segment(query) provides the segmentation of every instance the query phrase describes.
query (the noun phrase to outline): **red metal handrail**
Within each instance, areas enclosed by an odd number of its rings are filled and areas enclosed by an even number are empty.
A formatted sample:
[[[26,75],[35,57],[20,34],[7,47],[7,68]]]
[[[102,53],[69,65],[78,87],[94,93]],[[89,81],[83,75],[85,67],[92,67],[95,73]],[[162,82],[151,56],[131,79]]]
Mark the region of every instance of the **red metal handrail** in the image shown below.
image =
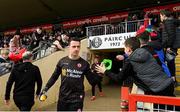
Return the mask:
[[[129,96],[129,109],[130,111],[134,111],[137,110],[136,105],[136,103],[137,101],[142,102],[154,103],[168,105],[180,106],[180,98],[176,97],[160,96],[145,95],[131,94]]]
[[[130,94],[128,90],[128,87],[122,87],[121,90],[121,101],[123,100],[124,102],[124,100],[128,101],[128,109],[126,110],[133,111],[137,111],[137,102],[142,102],[151,103],[160,104],[167,105],[180,106],[180,97],[176,97],[162,96],[145,95],[135,94]]]

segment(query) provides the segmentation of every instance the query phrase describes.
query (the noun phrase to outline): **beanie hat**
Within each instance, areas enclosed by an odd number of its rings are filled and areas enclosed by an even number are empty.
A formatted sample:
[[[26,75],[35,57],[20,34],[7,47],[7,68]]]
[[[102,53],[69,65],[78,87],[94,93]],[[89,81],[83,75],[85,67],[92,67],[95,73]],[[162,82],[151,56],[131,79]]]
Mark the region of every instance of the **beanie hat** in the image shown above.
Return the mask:
[[[151,33],[150,31],[150,36],[151,40],[157,40],[158,39],[158,35],[157,32],[153,31]]]
[[[144,32],[145,32],[146,29],[144,25],[141,25],[139,29],[137,30],[136,35],[137,36],[138,36]]]
[[[155,40],[159,38],[158,37],[157,32],[153,30],[151,25],[148,25],[147,28],[143,25],[141,26],[140,27],[138,31],[137,29],[136,36],[136,37],[141,38],[149,38],[150,35],[151,40]],[[149,36],[147,36],[147,33],[144,32],[147,32],[149,33]],[[143,35],[146,36],[148,37],[142,37]],[[146,35],[143,34],[145,33]]]
[[[157,31],[153,30],[152,25],[148,25],[150,26],[147,26],[146,31],[150,32],[149,33],[149,37],[150,35],[151,40],[157,40],[158,39],[158,35]]]

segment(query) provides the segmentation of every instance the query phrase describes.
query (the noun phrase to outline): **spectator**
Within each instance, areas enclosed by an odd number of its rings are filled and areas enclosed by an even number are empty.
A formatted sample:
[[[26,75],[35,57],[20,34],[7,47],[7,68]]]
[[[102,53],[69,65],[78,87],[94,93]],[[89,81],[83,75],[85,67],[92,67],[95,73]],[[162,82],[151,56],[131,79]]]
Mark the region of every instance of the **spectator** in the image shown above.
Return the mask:
[[[53,52],[60,50],[64,50],[63,49],[61,45],[61,42],[62,38],[61,40],[61,35],[58,35],[57,33],[56,38],[52,45],[50,46],[53,48]]]
[[[61,37],[61,44],[63,48],[67,47],[69,44],[69,38],[70,40],[69,36],[65,35],[67,34],[62,34]]]
[[[32,42],[30,35],[24,35],[24,37],[22,39],[22,43],[23,47],[27,48],[28,50],[30,43],[31,45],[31,40]]]
[[[30,50],[32,50],[38,47],[40,42],[41,41],[42,41],[45,35],[45,34],[42,29],[41,27],[37,28],[36,30],[32,35],[32,39],[30,47]]]
[[[9,54],[9,59],[15,63],[17,63],[21,61],[22,61],[22,54],[27,50],[24,48],[22,48],[22,45],[20,37],[21,37],[20,31],[17,30],[14,36],[10,41],[9,46],[10,53]]]
[[[106,69],[104,65],[100,66],[96,66],[96,70],[100,73],[102,73],[117,81],[122,81],[128,77],[128,76],[132,76],[137,86],[143,90],[144,90],[145,94],[159,95],[168,96],[175,96],[174,93],[174,83],[171,77],[170,79],[163,71],[160,65],[157,64],[157,63],[152,56],[146,49],[142,48],[138,48],[138,42],[135,37],[131,37],[133,38],[128,38],[125,42],[125,52],[128,56],[128,58],[126,59],[122,69],[123,70],[118,73],[120,74],[115,74]]]
[[[9,44],[7,43],[3,43],[3,48],[8,49],[9,49]]]
[[[174,22],[175,22],[174,18],[171,16],[171,12],[168,10],[161,10],[160,13],[160,18],[163,26],[162,29],[162,45],[164,49],[165,47],[165,52],[173,52],[177,54],[177,48],[175,48],[173,47],[174,41],[176,37],[176,30]],[[170,61],[167,61],[167,64],[170,71],[173,79],[175,80],[173,81],[176,81],[175,76],[176,76],[175,73],[176,75],[175,59],[174,59]]]
[[[12,66],[10,62],[9,64],[8,57],[9,52],[6,48],[6,50],[2,50],[1,52],[0,59],[0,76],[5,74],[6,73],[10,71]]]
[[[149,39],[150,41],[150,36],[148,35],[150,35],[148,31],[146,31],[146,29],[144,26],[142,27],[137,31],[136,36],[139,40],[142,48],[143,48],[150,52],[152,55],[156,60],[159,65],[161,65],[161,62],[157,54],[154,50],[153,47],[148,45]],[[158,48],[160,46],[159,44]]]
[[[169,68],[168,69],[167,65],[165,61],[165,57],[164,52],[162,48],[162,46],[160,42],[160,36],[156,30],[152,28],[149,32],[149,35],[150,39],[148,43],[147,42],[148,46],[151,46],[154,50],[158,56],[159,59],[161,63],[161,65],[165,73],[170,77],[171,77],[171,74]]]
[[[92,85],[92,94],[91,101],[95,100],[96,98],[95,93],[95,89],[96,85],[98,86],[100,94],[99,92],[100,97],[101,96],[105,96],[104,95],[102,91],[102,83],[101,85],[102,79],[103,78],[100,74],[99,75],[95,69],[96,64],[97,65],[100,65],[100,59],[99,55],[95,55],[94,62],[91,67],[92,72],[93,74],[94,75],[100,79],[98,80],[100,80],[97,84]]]
[[[33,59],[34,61],[37,57],[40,44],[40,43],[43,39],[45,35],[45,34],[41,27],[38,27],[34,33],[32,35],[32,39],[29,50],[32,51],[33,55]]]
[[[9,52],[7,49],[5,49],[3,50],[2,48],[0,58],[0,63],[4,63],[8,61],[7,60]]]
[[[10,52],[18,52],[18,51],[21,47],[21,42],[20,37],[21,35],[19,31],[16,31],[16,32],[13,38],[10,40],[9,47]]]

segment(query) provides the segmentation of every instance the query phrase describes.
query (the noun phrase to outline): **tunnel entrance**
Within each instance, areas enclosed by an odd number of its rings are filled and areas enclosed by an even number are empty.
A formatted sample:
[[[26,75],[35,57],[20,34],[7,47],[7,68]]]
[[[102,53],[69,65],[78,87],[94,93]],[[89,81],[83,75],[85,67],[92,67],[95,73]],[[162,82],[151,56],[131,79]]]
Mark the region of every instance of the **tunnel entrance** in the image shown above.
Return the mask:
[[[109,50],[102,50],[92,51],[92,56],[93,54],[92,61],[93,59],[95,56],[95,55],[99,55],[100,57],[100,61],[101,63],[104,59],[108,59],[112,60],[112,67],[110,71],[114,73],[119,73],[119,72],[123,65],[123,61],[120,61],[116,59],[116,56],[120,54],[122,54],[120,55],[124,54],[124,50],[122,49],[113,49]],[[116,84],[121,85],[122,83],[122,81],[116,82],[113,80],[109,78],[108,78],[109,80],[109,84]]]

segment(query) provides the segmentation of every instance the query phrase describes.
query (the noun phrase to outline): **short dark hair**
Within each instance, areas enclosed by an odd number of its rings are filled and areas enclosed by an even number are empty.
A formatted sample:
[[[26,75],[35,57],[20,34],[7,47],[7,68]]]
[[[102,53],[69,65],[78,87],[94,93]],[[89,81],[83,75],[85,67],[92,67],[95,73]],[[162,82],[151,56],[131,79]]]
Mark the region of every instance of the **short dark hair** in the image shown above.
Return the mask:
[[[150,33],[148,31],[144,31],[144,32],[136,36],[136,38],[138,38],[141,44],[142,43],[147,43],[148,42],[150,37]]]
[[[17,29],[15,33],[13,34],[16,35],[20,35],[21,37],[21,33],[20,30]]]
[[[71,37],[69,41],[69,43],[70,45],[71,41],[76,41],[81,42],[79,38],[77,37]]]
[[[165,10],[160,10],[160,14],[167,16],[165,17],[170,17],[171,15],[171,11],[167,9],[163,9]]]
[[[126,47],[130,47],[132,50],[133,51],[134,51],[138,48],[140,47],[140,43],[138,39],[135,37],[131,37],[127,39],[126,39],[124,43],[124,44]]]

